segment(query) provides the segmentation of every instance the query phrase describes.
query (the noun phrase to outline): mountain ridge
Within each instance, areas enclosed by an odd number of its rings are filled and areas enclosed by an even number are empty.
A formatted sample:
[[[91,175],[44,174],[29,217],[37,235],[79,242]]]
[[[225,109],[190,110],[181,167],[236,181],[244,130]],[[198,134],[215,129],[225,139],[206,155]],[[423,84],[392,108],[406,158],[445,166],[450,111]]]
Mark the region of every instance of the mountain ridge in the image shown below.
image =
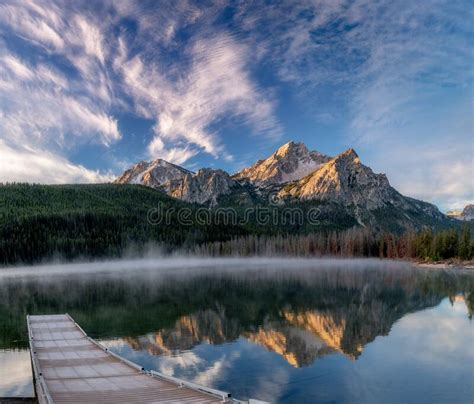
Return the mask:
[[[232,175],[223,170],[206,168],[193,172],[159,159],[149,163],[140,162],[119,176],[115,183],[138,183],[160,190],[177,199],[210,207],[222,206],[247,205],[257,202],[261,204],[271,204],[275,199],[281,204],[309,203],[315,206],[322,206],[326,212],[343,210],[362,226],[380,224],[382,215],[395,217],[401,228],[419,227],[434,220],[443,220],[447,219],[435,205],[404,196],[391,186],[387,176],[381,173],[374,173],[372,169],[362,163],[360,157],[354,149],[350,148],[333,157],[328,156],[316,151],[311,151],[302,143],[291,141],[276,150],[273,154]]]

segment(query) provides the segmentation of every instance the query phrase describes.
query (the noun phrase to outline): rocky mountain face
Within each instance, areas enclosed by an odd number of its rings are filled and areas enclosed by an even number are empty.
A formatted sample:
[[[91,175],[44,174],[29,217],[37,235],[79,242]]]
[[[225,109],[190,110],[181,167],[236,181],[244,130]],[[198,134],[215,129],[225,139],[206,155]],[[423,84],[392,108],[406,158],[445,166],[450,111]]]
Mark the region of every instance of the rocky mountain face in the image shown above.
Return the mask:
[[[216,206],[218,197],[231,193],[232,188],[238,185],[224,170],[213,170],[208,168],[204,168],[199,170],[196,174],[188,173],[183,177],[170,181],[167,186],[169,194],[174,197],[189,202],[203,204],[207,203],[212,206]]]
[[[350,148],[322,165],[316,170],[302,179],[285,184],[278,193],[279,198],[306,201],[317,201],[336,204],[348,208],[352,207],[357,220],[361,224],[365,221],[371,221],[370,212],[388,208],[406,212],[416,212],[441,220],[443,216],[435,206],[427,203],[403,196],[391,186],[385,174],[375,174],[370,167],[363,165],[354,149]]]
[[[452,210],[447,212],[447,216],[456,219],[463,221],[465,220],[468,221],[474,220],[474,204],[470,204],[465,206],[465,207],[462,211],[458,210]]]
[[[149,162],[142,161],[127,170],[115,180],[115,183],[128,183],[145,185],[154,188],[163,188],[168,191],[167,187],[171,181],[182,178],[187,175],[191,175],[194,174],[190,171],[161,159],[156,159],[156,160]]]
[[[280,184],[300,179],[314,171],[323,164],[329,161],[331,158],[316,151],[309,151],[303,143],[296,143],[292,141],[279,148],[276,152],[266,159],[257,161],[255,164],[236,173],[234,177],[238,179],[246,179],[255,184],[260,186],[274,184]]]
[[[151,162],[140,162],[127,170],[115,180],[115,183],[126,184],[126,183],[139,184],[147,186],[164,191],[171,196],[192,203],[215,205],[218,197],[229,193],[231,188],[238,184],[227,173],[221,170],[214,170],[207,168],[200,169],[197,173],[188,170],[161,159],[158,159]]]
[[[462,216],[467,220],[473,220],[474,218],[474,206],[473,204],[469,204],[463,209]]]
[[[368,167],[361,164],[359,157],[353,149],[349,149],[321,166],[316,170],[308,175],[283,187],[279,193],[280,198],[290,197],[302,200],[321,200],[334,202],[347,206],[353,205],[358,206],[362,205],[371,210],[383,207],[386,201],[397,199],[398,195],[395,190],[391,187],[387,178],[384,174],[376,174]]]
[[[391,220],[397,228],[420,227],[434,221],[448,220],[435,206],[428,203],[403,196],[391,186],[385,174],[374,173],[371,168],[362,164],[356,152],[351,148],[332,158],[315,151],[309,151],[303,143],[288,142],[267,158],[261,160],[231,176],[224,171],[204,168],[195,173],[160,159],[150,162],[141,162],[124,172],[115,182],[143,184],[163,191],[175,198],[188,202],[212,206],[221,205],[225,199],[227,205],[248,205],[256,202],[265,203],[276,196],[278,201],[289,204],[293,203],[313,204],[322,208],[329,217],[341,214],[349,215],[355,223],[362,225],[376,225],[382,220]]]

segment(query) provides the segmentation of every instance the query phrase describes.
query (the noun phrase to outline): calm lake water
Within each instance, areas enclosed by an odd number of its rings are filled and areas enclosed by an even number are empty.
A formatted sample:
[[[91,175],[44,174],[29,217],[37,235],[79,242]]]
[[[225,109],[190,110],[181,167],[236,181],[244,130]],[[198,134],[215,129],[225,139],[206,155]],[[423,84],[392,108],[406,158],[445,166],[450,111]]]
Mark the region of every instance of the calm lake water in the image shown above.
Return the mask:
[[[472,315],[474,304],[474,276],[469,274],[414,270],[403,264],[374,261],[346,261],[222,260],[211,263],[196,261],[158,262],[68,266],[0,271],[0,396],[28,396],[33,394],[25,320],[26,314],[70,313],[89,335],[96,338],[119,354],[147,368],[230,392],[239,399],[255,398],[280,403],[320,402],[325,403],[470,403],[474,394],[474,329]]]

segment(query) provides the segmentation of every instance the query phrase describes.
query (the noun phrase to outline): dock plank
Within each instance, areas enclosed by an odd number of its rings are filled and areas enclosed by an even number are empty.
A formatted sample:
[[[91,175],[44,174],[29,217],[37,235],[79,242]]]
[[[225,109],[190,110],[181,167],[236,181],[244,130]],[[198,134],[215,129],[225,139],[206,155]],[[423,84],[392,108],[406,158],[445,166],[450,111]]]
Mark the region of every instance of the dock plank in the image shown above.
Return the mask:
[[[159,376],[154,372],[146,372],[139,367],[112,353],[87,336],[77,323],[67,314],[59,315],[34,315],[27,318],[31,352],[35,382],[39,403],[91,403],[207,403],[234,402],[227,393],[219,392],[211,389],[190,387],[186,382],[181,383],[168,379],[163,375]]]

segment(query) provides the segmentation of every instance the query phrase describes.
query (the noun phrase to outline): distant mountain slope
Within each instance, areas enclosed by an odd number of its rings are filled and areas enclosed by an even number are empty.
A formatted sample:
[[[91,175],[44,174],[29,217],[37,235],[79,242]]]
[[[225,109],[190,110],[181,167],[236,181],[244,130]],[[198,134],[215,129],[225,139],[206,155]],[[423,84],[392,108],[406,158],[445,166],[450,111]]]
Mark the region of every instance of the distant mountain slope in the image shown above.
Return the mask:
[[[474,220],[474,205],[472,204],[468,204],[470,205],[466,205],[462,211],[458,211],[454,210],[447,212],[447,216],[454,218],[454,219],[471,221]]]

